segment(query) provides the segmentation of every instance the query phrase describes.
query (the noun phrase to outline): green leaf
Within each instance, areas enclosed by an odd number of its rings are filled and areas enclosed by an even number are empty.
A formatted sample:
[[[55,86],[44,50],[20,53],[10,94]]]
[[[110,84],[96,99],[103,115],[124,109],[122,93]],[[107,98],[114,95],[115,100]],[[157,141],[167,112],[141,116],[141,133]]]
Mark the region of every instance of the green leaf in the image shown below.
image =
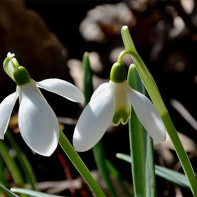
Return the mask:
[[[17,158],[22,170],[23,170],[24,173],[27,180],[31,185],[33,190],[37,189],[36,188],[36,178],[31,165],[28,159],[24,153],[22,151],[14,139],[10,131],[6,132],[6,135],[5,135],[9,142],[11,146],[16,152],[16,158]]]
[[[45,193],[32,190],[17,188],[11,188],[11,191],[15,193],[24,194],[25,194],[32,197],[64,197],[62,196],[55,195],[53,194],[47,194]]]
[[[19,197],[17,195],[13,193],[2,185],[0,183],[0,190],[1,192],[9,197]]]
[[[132,195],[130,191],[128,189],[123,180],[122,180],[119,172],[115,167],[110,161],[106,159],[105,161],[108,169],[114,178],[114,180],[115,178],[125,193],[126,196],[130,196],[131,197]]]
[[[190,189],[190,185],[188,181],[186,176],[185,175],[180,173],[167,168],[156,165],[155,166],[155,171],[156,175],[161,177],[174,183],[183,187]],[[126,155],[121,153],[117,153],[117,158],[121,159],[129,163],[132,163],[131,158],[129,155]]]
[[[22,185],[24,184],[24,181],[21,173],[13,157],[11,157],[9,153],[9,149],[5,143],[1,140],[0,141],[0,153],[2,157],[9,169],[14,180],[15,184]]]
[[[130,147],[131,157],[133,162],[132,169],[132,173],[134,190],[135,196],[147,196],[152,197],[156,196],[155,177],[154,161],[153,152],[152,141],[149,135],[143,127],[139,121],[136,115],[134,110],[132,108],[131,114],[131,118],[129,121],[129,129]],[[128,75],[128,79],[127,79],[130,86],[134,89],[142,93],[143,94],[145,94],[145,90],[142,82],[136,69],[134,65],[131,65],[129,69]]]

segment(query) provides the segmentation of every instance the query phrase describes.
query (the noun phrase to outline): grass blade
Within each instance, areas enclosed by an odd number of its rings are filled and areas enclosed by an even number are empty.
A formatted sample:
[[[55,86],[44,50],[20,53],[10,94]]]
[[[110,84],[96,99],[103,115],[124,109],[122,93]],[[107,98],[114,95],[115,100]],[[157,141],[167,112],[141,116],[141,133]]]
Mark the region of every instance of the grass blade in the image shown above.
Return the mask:
[[[3,159],[8,167],[8,168],[10,171],[14,180],[15,184],[22,185],[24,184],[24,181],[21,173],[14,159],[10,156],[9,151],[9,149],[5,143],[1,140],[0,141],[0,153]]]
[[[2,185],[0,183],[0,191],[4,194],[9,197],[20,197],[18,196],[17,195],[13,193]]]
[[[174,183],[180,186],[190,189],[190,185],[185,175],[180,173],[167,168],[161,166],[155,165],[155,171],[156,175],[161,177]],[[117,158],[121,159],[129,163],[132,163],[131,157],[128,155],[123,154],[121,153],[117,153]]]
[[[60,196],[52,194],[47,194],[45,193],[32,190],[17,188],[11,188],[11,191],[15,193],[24,194],[25,194],[31,197],[62,197],[64,196]]]
[[[36,178],[31,165],[25,154],[23,153],[18,145],[15,141],[11,133],[11,132],[7,131],[9,132],[6,132],[6,137],[8,140],[12,148],[14,148],[16,152],[16,156],[18,159],[18,161],[21,167],[22,170],[23,168],[23,171],[29,183],[30,183],[33,190],[36,190]]]

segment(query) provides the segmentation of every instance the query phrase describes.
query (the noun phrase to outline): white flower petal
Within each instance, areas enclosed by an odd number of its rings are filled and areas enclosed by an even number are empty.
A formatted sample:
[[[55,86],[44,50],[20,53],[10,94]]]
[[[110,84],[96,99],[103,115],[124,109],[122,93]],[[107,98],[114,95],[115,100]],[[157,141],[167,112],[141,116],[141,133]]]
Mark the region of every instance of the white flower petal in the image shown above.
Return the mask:
[[[101,97],[103,94],[103,93],[105,90],[109,85],[109,83],[111,84],[111,82],[108,82],[110,83],[106,82],[108,83],[104,83],[99,86],[96,90],[95,92],[94,90],[93,96],[92,94],[91,100],[97,97],[101,94],[102,94]]]
[[[39,87],[51,92],[55,93],[68,99],[75,102],[84,103],[84,97],[82,93],[77,87],[70,83],[66,81],[59,79],[54,78],[52,79],[47,79],[36,83]]]
[[[17,97],[18,97],[16,92],[13,93],[5,98],[1,103],[0,106],[0,139],[4,139],[4,135],[7,129],[11,115],[12,112],[17,99]]]
[[[129,99],[132,105],[139,120],[143,126],[149,133],[152,138],[156,141],[164,141],[166,137],[166,131],[161,118],[158,112],[155,107],[152,103],[147,97],[140,93],[132,89],[131,89],[129,93]]]
[[[23,138],[29,147],[34,151],[41,155],[49,156],[53,153],[57,146],[59,138],[59,127],[57,119],[55,113],[44,98],[33,80],[29,83],[19,87],[22,94],[21,103],[20,103],[18,119],[20,132]]]
[[[95,92],[94,95],[89,103],[85,108],[82,113],[75,128],[73,139],[73,143],[75,150],[81,152],[86,151],[90,149],[100,140],[111,123],[113,118],[115,107],[115,100],[114,96],[115,90],[115,86],[110,83],[109,83],[101,85]],[[100,89],[101,87],[103,91],[101,93]],[[97,95],[96,97],[94,96]]]

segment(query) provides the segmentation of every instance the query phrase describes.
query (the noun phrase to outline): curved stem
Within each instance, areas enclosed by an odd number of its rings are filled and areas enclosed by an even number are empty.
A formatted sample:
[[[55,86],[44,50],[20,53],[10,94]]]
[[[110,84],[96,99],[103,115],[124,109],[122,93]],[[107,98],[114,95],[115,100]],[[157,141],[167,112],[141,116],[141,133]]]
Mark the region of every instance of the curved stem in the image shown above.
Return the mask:
[[[129,45],[133,46],[133,42],[129,32],[128,28],[124,27],[122,30],[122,35],[126,50],[125,52],[120,55],[121,56],[125,55],[126,54],[130,54],[134,63],[143,82],[145,87],[151,98],[162,119],[166,129],[169,135],[174,146],[179,159],[182,165],[184,171],[188,179],[194,196],[197,196],[197,182],[195,174],[189,160],[187,155],[179,138],[174,125],[171,119],[168,111],[166,108],[156,84],[152,76],[145,65],[141,58],[138,54],[136,50],[134,51]],[[127,43],[131,43],[130,45]]]
[[[91,174],[81,159],[72,146],[66,137],[60,129],[60,134],[59,143],[62,148],[73,164],[82,176],[94,193],[97,197],[105,197],[105,195],[103,191],[102,191],[100,187],[92,176]]]

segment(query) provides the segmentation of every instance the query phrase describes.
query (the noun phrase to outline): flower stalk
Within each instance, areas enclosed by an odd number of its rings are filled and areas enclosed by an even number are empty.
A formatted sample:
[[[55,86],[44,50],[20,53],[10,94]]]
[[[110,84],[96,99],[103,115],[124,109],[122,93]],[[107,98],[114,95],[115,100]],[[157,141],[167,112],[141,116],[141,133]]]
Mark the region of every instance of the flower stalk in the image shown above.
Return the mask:
[[[101,188],[100,187],[94,179],[89,171],[79,156],[73,148],[72,146],[66,137],[60,129],[60,131],[59,144],[70,160],[87,183],[97,197],[105,197],[105,195]]]
[[[166,129],[172,142],[174,146],[179,159],[182,165],[184,171],[190,183],[191,189],[194,196],[197,196],[197,182],[195,174],[193,170],[190,162],[181,142],[178,136],[177,132],[164,103],[158,89],[156,84],[152,76],[145,65],[141,58],[135,49],[133,41],[129,32],[128,27],[124,26],[122,28],[121,34],[122,32],[122,37],[125,47],[126,51],[125,51],[120,55],[119,60],[121,61],[123,56],[126,54],[130,54],[133,61],[144,84],[144,85],[152,100],[162,119]]]

